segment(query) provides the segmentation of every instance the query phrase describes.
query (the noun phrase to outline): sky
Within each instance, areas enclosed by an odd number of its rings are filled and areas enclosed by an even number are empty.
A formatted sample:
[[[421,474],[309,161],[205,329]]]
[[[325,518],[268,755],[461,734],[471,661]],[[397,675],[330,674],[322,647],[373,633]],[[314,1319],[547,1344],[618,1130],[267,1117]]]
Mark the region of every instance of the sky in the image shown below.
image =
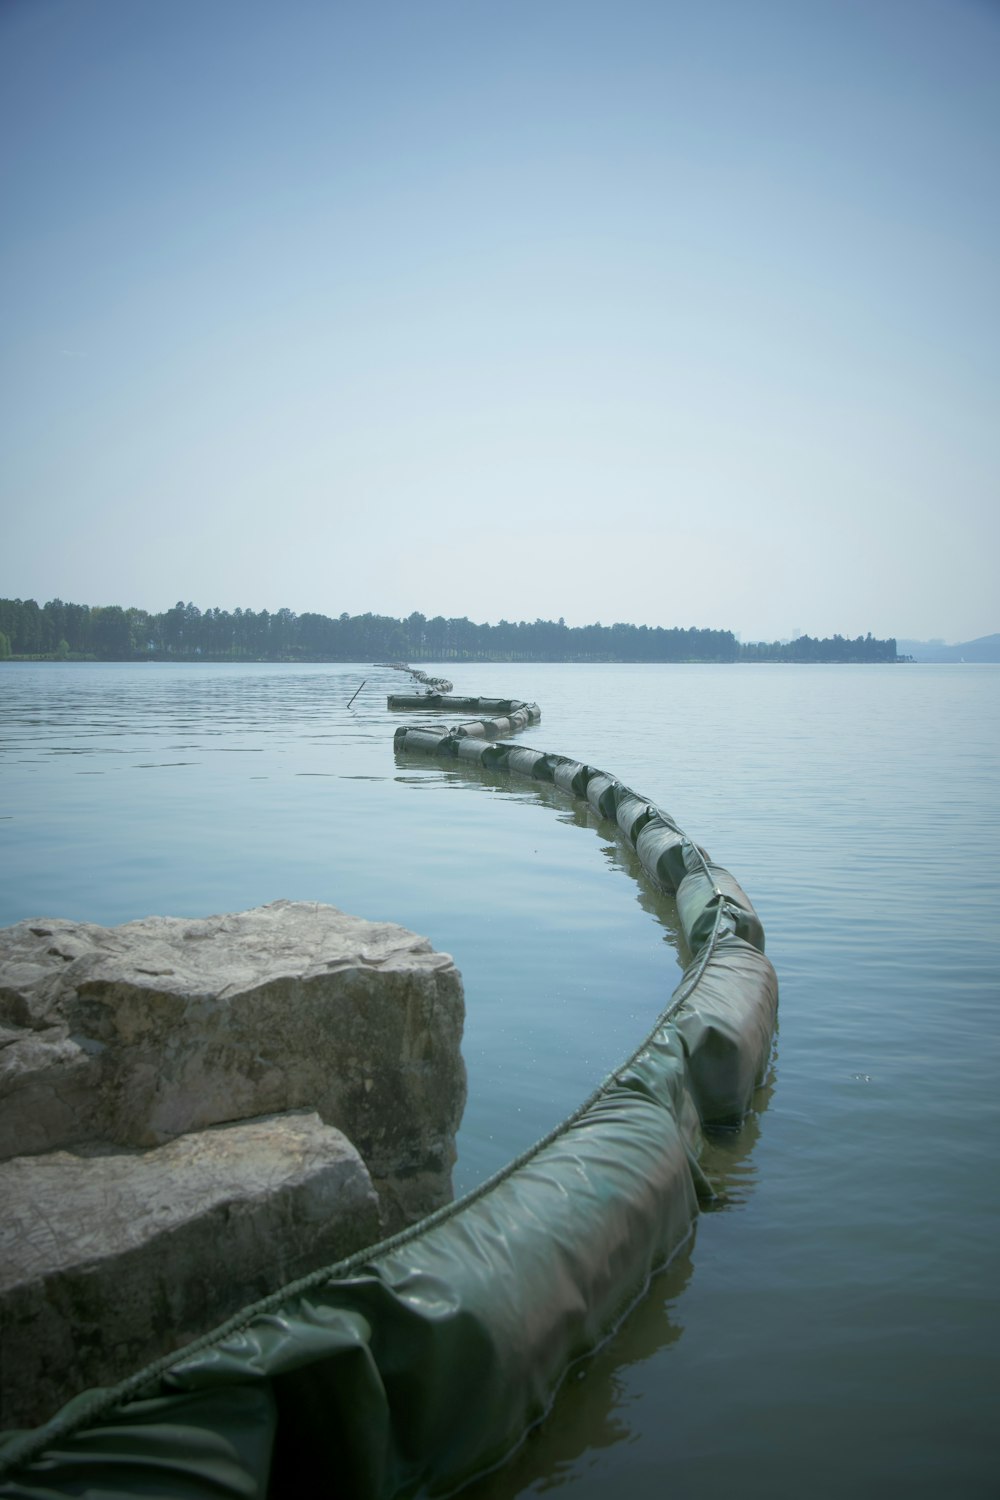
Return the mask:
[[[165,609],[181,599],[205,607],[437,616],[731,628],[745,640],[840,633],[963,641],[1000,630],[1000,0],[288,0],[0,0],[0,596]]]

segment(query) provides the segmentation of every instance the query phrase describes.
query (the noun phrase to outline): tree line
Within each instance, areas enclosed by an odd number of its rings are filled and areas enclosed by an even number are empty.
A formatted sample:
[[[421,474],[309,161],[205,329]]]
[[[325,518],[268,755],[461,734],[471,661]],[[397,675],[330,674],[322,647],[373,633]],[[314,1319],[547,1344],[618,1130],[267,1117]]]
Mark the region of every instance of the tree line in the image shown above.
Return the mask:
[[[52,600],[40,606],[34,600],[0,599],[0,657],[49,659],[254,661],[487,660],[577,662],[896,661],[896,642],[871,637],[815,639],[805,636],[789,643],[739,643],[731,630],[650,627],[621,623],[568,627],[563,619],[476,624],[467,618],[427,617],[417,611],[402,619],[373,614],[328,616],[309,612],[205,609],[180,601],[162,614],[118,605],[90,606]]]

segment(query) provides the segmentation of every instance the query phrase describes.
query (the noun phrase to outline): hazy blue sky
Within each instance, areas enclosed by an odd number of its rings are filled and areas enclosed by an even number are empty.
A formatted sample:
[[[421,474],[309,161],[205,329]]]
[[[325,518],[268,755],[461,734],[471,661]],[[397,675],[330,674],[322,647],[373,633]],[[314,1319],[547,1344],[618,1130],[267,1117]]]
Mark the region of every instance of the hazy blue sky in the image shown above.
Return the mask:
[[[0,0],[1,595],[166,608],[180,598],[208,607],[428,614],[730,627],[749,640],[806,632],[969,638],[1000,629],[1000,316],[1000,3],[989,0],[404,0]]]

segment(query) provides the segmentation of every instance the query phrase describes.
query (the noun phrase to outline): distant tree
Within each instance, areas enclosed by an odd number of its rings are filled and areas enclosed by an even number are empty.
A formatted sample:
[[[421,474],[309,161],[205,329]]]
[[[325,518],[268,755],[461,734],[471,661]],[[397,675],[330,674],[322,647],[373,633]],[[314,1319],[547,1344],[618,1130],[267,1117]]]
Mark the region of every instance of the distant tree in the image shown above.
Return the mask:
[[[99,657],[108,660],[126,660],[131,654],[131,637],[128,618],[123,608],[117,604],[91,611],[95,617],[93,635],[95,649]]]
[[[414,659],[421,659],[425,654],[425,635],[426,619],[423,614],[415,611],[407,618],[406,623],[407,634],[406,639],[406,655]]]
[[[185,612],[185,603],[181,600],[162,617],[161,636],[163,649],[168,652],[180,654],[184,646]]]
[[[296,615],[287,608],[283,607],[270,617],[270,649],[272,653],[284,656],[290,654],[295,642]]]
[[[83,654],[90,652],[92,648],[91,632],[92,628],[91,611],[88,606],[67,602],[62,608],[63,628],[62,633],[69,643],[71,651]]]
[[[43,618],[36,601],[30,599],[23,601],[18,633],[14,643],[14,648],[19,655],[35,655],[43,651]]]
[[[125,610],[129,630],[131,654],[136,655],[148,654],[149,642],[154,630],[154,620],[147,611],[131,607]]]

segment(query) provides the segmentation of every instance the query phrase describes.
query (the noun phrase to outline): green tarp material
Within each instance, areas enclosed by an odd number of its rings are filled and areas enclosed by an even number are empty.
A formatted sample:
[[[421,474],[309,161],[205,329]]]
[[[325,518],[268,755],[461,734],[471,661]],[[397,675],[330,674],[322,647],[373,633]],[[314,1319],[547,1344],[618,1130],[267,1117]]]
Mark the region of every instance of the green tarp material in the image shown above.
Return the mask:
[[[645,800],[625,788],[619,788],[616,797],[616,820],[620,829],[634,846],[637,834],[655,815],[654,807]]]
[[[670,1004],[639,1051],[552,1135],[466,1199],[372,1250],[309,1278],[247,1310],[212,1335],[109,1392],[87,1392],[35,1434],[6,1436],[0,1496],[32,1500],[77,1494],[93,1500],[158,1495],[188,1500],[315,1495],[365,1500],[445,1495],[506,1456],[547,1409],[570,1364],[600,1343],[644,1289],[651,1274],[689,1240],[700,1195],[712,1192],[697,1163],[704,1123],[740,1120],[767,1063],[778,999],[774,970],[746,929],[761,925],[734,879],[687,844],[690,917],[682,919],[699,947]],[[611,815],[636,795],[596,771],[601,804],[611,795]],[[444,753],[418,732],[421,750]],[[547,757],[543,777],[561,757]]]
[[[688,1062],[687,1081],[702,1123],[715,1126],[739,1124],[746,1112],[754,1089],[763,1076],[770,1055],[777,1010],[777,979],[772,965],[760,950],[736,935],[720,936],[695,989],[673,1019],[673,1025],[682,1042]]]
[[[534,711],[535,720],[541,717],[536,705],[529,705],[522,700],[471,696],[450,695],[439,692],[429,692],[417,695],[389,695],[386,700],[389,711],[416,709],[421,710],[430,707],[459,711],[469,711],[494,717],[510,715],[521,709]]]
[[[515,747],[508,750],[505,765],[509,771],[543,782],[553,782],[551,759],[547,754],[526,748]]]
[[[553,756],[553,780],[561,789],[575,796],[581,797],[585,795],[587,782],[590,774],[590,768],[579,762],[560,756]]]
[[[706,861],[703,866],[689,871],[677,887],[676,900],[679,919],[690,949],[696,953],[708,940],[713,928],[716,910],[721,904],[726,907],[738,935],[760,950],[764,950],[764,935],[762,925],[749,899],[733,876],[721,866]]]
[[[674,891],[688,873],[686,854],[690,847],[683,833],[662,813],[649,821],[638,832],[635,839],[635,846],[641,862],[646,871],[668,891]]]

